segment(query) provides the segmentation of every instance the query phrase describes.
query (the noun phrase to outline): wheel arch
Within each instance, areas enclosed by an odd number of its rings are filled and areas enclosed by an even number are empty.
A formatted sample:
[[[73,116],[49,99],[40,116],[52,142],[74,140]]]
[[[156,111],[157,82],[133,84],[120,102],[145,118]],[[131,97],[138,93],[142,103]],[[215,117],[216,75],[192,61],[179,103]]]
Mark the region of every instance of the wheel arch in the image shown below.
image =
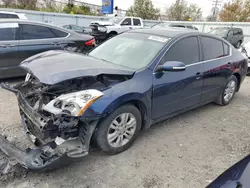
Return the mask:
[[[240,88],[241,82],[241,77],[239,73],[233,73],[233,74],[237,79],[238,82],[237,85],[238,83],[237,88],[236,92],[238,92]]]
[[[108,105],[103,112],[103,113],[107,115],[104,118],[106,117],[116,109],[120,107],[121,106],[128,104],[132,104],[133,105],[140,111],[142,120],[142,127],[143,129],[148,127],[152,124],[151,123],[150,121],[147,121],[151,119],[151,110],[150,112],[151,107],[151,103],[149,100],[145,99],[145,96],[141,94],[137,93],[133,93],[135,94],[126,95],[118,98]]]
[[[118,33],[119,32],[113,30],[109,32],[109,36],[111,34],[117,35]]]

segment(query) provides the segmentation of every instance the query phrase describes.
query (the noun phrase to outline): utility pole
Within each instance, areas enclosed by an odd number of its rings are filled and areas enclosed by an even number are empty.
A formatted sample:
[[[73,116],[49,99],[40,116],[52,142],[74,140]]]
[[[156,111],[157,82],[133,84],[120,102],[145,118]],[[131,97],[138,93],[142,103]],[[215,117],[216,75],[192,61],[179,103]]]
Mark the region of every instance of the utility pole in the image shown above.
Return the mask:
[[[219,8],[217,7],[221,6],[221,0],[213,0],[213,4],[214,2],[213,7],[214,5],[213,10],[213,14],[212,15],[213,21],[216,21],[217,19],[218,14],[218,10]]]

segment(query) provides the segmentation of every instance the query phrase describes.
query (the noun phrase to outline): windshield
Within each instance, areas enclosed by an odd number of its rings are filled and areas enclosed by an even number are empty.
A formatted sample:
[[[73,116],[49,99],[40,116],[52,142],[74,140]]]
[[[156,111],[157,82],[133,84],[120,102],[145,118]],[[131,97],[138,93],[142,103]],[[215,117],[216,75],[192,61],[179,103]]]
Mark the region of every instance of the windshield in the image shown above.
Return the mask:
[[[213,30],[209,33],[213,34],[224,37],[225,36],[228,34],[228,29],[226,28],[217,28]]]
[[[115,17],[108,20],[111,22],[117,24],[119,24],[123,18],[119,17]]]
[[[155,25],[151,28],[164,28],[169,27],[169,23],[160,23]]]
[[[151,62],[167,42],[169,38],[155,36],[146,34],[136,33],[124,33],[109,40],[105,42],[99,46],[89,53],[90,56],[100,59],[122,66],[127,67],[131,69],[136,70],[143,68],[150,64]]]

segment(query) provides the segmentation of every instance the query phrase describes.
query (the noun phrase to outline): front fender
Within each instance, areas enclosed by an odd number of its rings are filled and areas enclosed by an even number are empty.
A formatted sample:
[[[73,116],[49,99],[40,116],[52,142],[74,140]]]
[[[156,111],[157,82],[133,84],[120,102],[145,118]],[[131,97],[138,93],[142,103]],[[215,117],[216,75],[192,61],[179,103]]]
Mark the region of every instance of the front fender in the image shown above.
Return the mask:
[[[97,118],[99,119],[106,116],[111,113],[117,108],[122,105],[128,102],[135,101],[137,101],[145,107],[146,115],[147,115],[147,119],[151,120],[152,86],[152,71],[150,70],[146,70],[140,73],[136,73],[132,79],[117,84],[102,92],[105,94],[99,99],[92,104],[84,113],[82,118],[93,119],[93,118]]]

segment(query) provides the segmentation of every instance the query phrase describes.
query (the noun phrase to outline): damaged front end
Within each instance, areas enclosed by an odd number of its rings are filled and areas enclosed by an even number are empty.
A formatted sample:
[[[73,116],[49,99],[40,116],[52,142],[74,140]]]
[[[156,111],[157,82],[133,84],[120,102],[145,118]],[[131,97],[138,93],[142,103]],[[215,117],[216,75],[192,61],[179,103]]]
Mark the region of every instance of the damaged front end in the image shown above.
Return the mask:
[[[5,137],[0,135],[0,150],[10,159],[3,162],[6,164],[0,164],[0,170],[3,172],[15,161],[30,170],[41,171],[51,170],[69,164],[76,159],[87,155],[89,151],[90,141],[100,118],[104,117],[103,114],[93,117],[84,118],[82,115],[94,101],[98,100],[104,94],[100,91],[107,89],[113,84],[126,80],[125,76],[118,76],[114,78],[110,75],[106,76],[102,75],[91,77],[78,78],[52,85],[47,85],[42,83],[36,78],[28,74],[25,82],[12,87],[2,82],[1,87],[16,94],[18,101],[23,128],[28,138],[35,146],[33,149],[29,148],[24,151],[20,149],[8,141]]]

